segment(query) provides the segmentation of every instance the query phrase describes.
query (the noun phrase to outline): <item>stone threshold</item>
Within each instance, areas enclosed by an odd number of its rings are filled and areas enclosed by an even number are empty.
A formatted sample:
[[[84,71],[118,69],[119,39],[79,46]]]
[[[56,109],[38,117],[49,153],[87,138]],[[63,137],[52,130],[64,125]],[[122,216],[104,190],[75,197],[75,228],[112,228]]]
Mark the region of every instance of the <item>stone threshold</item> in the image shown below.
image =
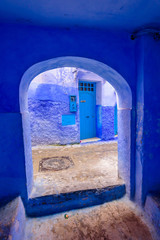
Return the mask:
[[[25,203],[26,212],[27,216],[32,217],[36,217],[45,216],[75,209],[79,209],[88,207],[98,205],[115,200],[122,198],[125,194],[126,193],[125,184],[121,184],[119,185],[107,186],[106,188],[102,188],[86,190],[71,192],[66,193],[62,193],[58,195],[53,195],[43,196],[35,198],[30,198],[26,204]]]

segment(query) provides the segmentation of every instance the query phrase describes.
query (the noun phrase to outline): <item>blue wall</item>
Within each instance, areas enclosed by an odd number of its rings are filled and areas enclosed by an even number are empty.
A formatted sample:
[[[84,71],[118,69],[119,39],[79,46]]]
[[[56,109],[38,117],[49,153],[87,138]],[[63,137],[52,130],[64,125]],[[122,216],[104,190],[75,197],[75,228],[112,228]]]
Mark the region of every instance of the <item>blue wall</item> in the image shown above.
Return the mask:
[[[98,137],[105,141],[113,139],[115,135],[114,128],[115,123],[114,112],[114,107],[112,106],[107,106],[97,105],[96,107],[97,119],[97,123],[96,121],[97,126],[96,127],[97,133],[97,137]]]
[[[114,89],[106,80],[102,79],[94,73],[79,69],[73,68],[61,68],[45,72],[37,76],[31,83],[28,92],[28,105],[30,114],[31,132],[32,145],[49,144],[71,144],[80,142],[80,127],[79,104],[79,98],[78,83],[79,79],[87,79],[91,82],[95,81],[96,87],[96,103],[102,104],[96,106],[96,136],[104,140],[109,140],[114,138],[114,106],[116,102],[116,97]],[[69,109],[69,95],[75,95],[77,99],[76,106],[77,104],[77,111],[73,113]],[[69,116],[73,118],[73,122],[65,124],[64,120],[64,116]]]
[[[91,29],[56,29],[44,27],[24,26],[1,24],[0,28],[1,30],[1,44],[0,48],[1,54],[1,70],[0,68],[1,82],[0,95],[5,96],[5,98],[1,98],[0,107],[1,112],[19,112],[19,85],[23,74],[29,67],[38,62],[48,59],[61,56],[79,56],[94,59],[107,64],[119,72],[127,81],[132,89],[135,90],[136,83],[135,82],[135,67],[134,48],[135,42],[130,40],[130,35],[125,32],[102,31]],[[6,72],[6,68],[10,70]],[[129,60],[130,64],[127,64]],[[135,92],[133,91],[133,96]]]
[[[114,107],[110,106],[102,106],[102,111],[101,109],[102,113],[102,140],[109,140],[113,138],[114,136]]]
[[[45,27],[39,27],[20,25],[16,25],[0,24],[1,40],[0,50],[1,54],[0,75],[0,94],[1,98],[0,105],[1,119],[4,118],[4,126],[1,126],[0,143],[1,148],[0,149],[0,189],[6,189],[6,191],[0,191],[0,198],[5,196],[19,193],[24,196],[26,193],[26,187],[25,164],[23,144],[22,126],[22,122],[19,105],[19,85],[23,74],[29,67],[38,62],[48,59],[60,56],[79,56],[97,60],[110,66],[121,74],[126,80],[130,86],[133,94],[133,103],[135,104],[136,75],[135,70],[135,42],[130,40],[130,36],[127,32],[99,30],[93,29],[83,29],[79,28],[69,29],[60,29]],[[132,115],[132,124],[135,125],[135,119]],[[13,127],[14,125],[15,135],[13,132]],[[15,136],[10,137],[11,133]],[[17,156],[14,157],[16,152]]]
[[[71,113],[69,109],[69,95],[77,95],[77,89],[64,87],[54,84],[40,84],[36,90],[35,96],[30,97],[28,103],[30,115],[31,130],[32,142],[33,145],[44,144],[61,144],[78,143],[80,142],[79,131],[80,131],[79,126],[79,110],[75,113]],[[75,115],[76,120],[75,122],[76,124],[65,126],[62,125],[62,115],[66,115],[69,114]]]
[[[144,193],[151,191],[160,191],[160,155],[159,157],[160,149],[160,95],[159,97],[160,89],[160,41],[155,41],[151,36],[147,36],[144,42],[144,137],[143,135],[144,153]]]
[[[98,138],[102,138],[102,106],[100,105],[96,105],[96,133]]]
[[[160,104],[159,96],[160,82],[160,70],[159,66],[160,60],[160,41],[154,40],[152,36],[147,36],[139,38],[137,41],[137,130],[136,153],[136,180],[136,199],[144,203],[146,196],[149,192],[160,191],[160,176],[159,172],[160,168],[160,160],[159,156],[160,144]]]

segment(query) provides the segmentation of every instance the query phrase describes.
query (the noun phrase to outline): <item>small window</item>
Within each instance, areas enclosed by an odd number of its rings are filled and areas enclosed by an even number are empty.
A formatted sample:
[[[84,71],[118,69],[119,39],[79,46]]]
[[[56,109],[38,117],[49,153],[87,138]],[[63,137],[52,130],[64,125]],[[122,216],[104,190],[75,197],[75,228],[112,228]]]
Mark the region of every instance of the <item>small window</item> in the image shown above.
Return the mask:
[[[87,83],[84,83],[84,86],[87,86]]]
[[[80,83],[80,86],[83,86],[83,83]]]
[[[84,91],[87,91],[87,88],[84,88]]]
[[[90,91],[90,88],[88,88],[88,91]]]
[[[80,91],[83,91],[83,87],[82,88],[81,86]]]
[[[90,87],[90,83],[88,83],[88,87]]]
[[[91,88],[92,87],[95,85],[91,84]]]
[[[91,87],[91,91],[94,91],[93,87],[92,89]]]

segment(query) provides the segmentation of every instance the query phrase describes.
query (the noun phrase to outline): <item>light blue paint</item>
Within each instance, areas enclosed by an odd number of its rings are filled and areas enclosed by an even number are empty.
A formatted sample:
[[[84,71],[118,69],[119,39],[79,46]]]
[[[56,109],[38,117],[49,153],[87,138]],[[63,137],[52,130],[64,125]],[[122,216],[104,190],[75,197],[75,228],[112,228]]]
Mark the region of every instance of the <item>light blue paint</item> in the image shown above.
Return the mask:
[[[117,103],[114,108],[114,135],[117,135],[118,133],[118,125],[117,120],[118,122],[117,113]]]
[[[70,100],[69,96],[73,95],[78,97],[78,88],[73,72],[72,74],[73,68],[63,68],[58,70],[58,69],[47,72],[36,77],[31,84],[29,90],[29,97],[28,102],[30,117],[31,135],[32,141],[32,145],[47,144],[60,144],[79,143],[80,139],[79,134],[79,108],[75,113],[75,122],[68,125],[64,128],[62,124],[62,115],[66,115],[70,114]]]
[[[89,82],[84,82],[80,81],[79,84],[79,96],[80,114],[80,138],[81,140],[84,139],[96,137],[96,87],[95,83]]]
[[[66,67],[66,66],[75,67],[79,67],[85,69],[89,71],[93,71],[100,76],[108,81],[115,89],[117,93],[118,97],[118,102],[117,104],[119,108],[126,108],[131,109],[132,107],[132,97],[131,90],[128,84],[121,75],[114,70],[108,66],[102,63],[92,59],[87,59],[79,57],[62,57],[60,58],[52,59],[39,63],[36,64],[31,67],[24,73],[20,86],[20,106],[21,112],[23,112],[28,109],[27,97],[28,89],[29,85],[34,78],[39,74],[45,71],[55,68]],[[36,71],[34,69],[35,67]],[[113,80],[116,79],[116,81]]]
[[[72,114],[68,115],[62,115],[62,126],[73,125],[75,124],[75,115],[74,114],[70,115]]]
[[[29,87],[28,94],[28,104],[30,116],[31,134],[32,141],[32,145],[43,144],[63,144],[74,143],[79,142],[80,136],[80,131],[79,127],[80,123],[79,114],[79,101],[77,101],[78,95],[78,83],[80,79],[86,79],[86,81],[82,81],[87,85],[92,83],[94,87],[89,88],[88,94],[89,93],[93,95],[93,89],[95,93],[96,104],[101,104],[104,106],[114,106],[116,98],[115,97],[115,92],[112,86],[108,82],[101,78],[97,75],[93,73],[82,69],[68,68],[58,68],[58,69],[47,71],[37,76],[31,83]],[[98,116],[96,111],[95,119],[93,119],[93,113],[90,120],[94,120],[84,129],[85,132],[87,128],[88,134],[82,139],[96,136],[102,137],[102,120],[101,123],[101,130],[99,124],[98,120],[102,119],[102,111],[100,111]],[[70,128],[70,130],[67,128],[62,128],[60,119],[62,115],[71,113],[69,112],[76,112],[76,122],[75,127]],[[103,131],[109,131],[108,138],[103,138],[107,140],[114,138],[114,132],[110,130],[113,126],[112,122],[108,118],[114,119],[114,115],[113,111],[109,114],[103,116],[103,123],[107,123],[112,125],[107,129],[103,127]],[[72,97],[76,101],[70,101]],[[87,125],[82,123],[81,126],[85,126]],[[88,82],[90,78],[91,83]],[[71,108],[73,104],[74,109]],[[93,107],[90,105],[89,109]],[[93,133],[90,132],[92,128]],[[64,133],[66,137],[64,139]],[[84,106],[84,103],[81,105]],[[61,137],[63,134],[63,138]]]

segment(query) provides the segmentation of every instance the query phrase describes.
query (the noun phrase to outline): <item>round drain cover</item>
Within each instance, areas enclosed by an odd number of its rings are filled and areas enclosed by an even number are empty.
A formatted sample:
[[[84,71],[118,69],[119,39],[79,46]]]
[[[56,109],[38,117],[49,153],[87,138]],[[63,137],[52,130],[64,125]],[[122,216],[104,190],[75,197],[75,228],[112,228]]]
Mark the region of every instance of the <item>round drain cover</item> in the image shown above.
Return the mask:
[[[70,157],[63,156],[61,157],[55,157],[42,159],[39,164],[39,171],[57,171],[65,169],[68,169],[70,167],[74,165],[74,164]]]

